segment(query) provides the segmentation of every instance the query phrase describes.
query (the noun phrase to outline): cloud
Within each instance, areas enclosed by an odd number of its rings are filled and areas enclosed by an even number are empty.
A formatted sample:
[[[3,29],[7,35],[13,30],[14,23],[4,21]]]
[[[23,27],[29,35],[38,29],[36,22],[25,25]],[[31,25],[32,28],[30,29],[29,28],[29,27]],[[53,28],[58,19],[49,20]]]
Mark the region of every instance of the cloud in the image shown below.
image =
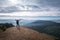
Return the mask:
[[[41,5],[42,3],[42,6],[51,6],[56,7],[60,7],[60,0],[39,0],[37,1],[38,5]]]
[[[21,17],[23,16],[19,17],[15,17],[9,16],[10,17],[7,16],[3,17],[5,16],[1,17],[0,16],[0,20],[14,20],[18,19],[21,20],[19,19],[30,20],[51,20],[56,21],[60,20],[60,18],[56,16],[54,17],[55,16],[50,17],[52,16],[45,17],[47,16],[35,17]]]
[[[15,1],[12,1],[12,0],[0,0],[0,5],[2,5],[2,6],[0,6],[0,15],[1,13],[8,13],[8,14],[11,13],[12,15],[18,14],[16,16],[60,16],[60,1],[59,0],[30,0],[28,1],[28,0],[15,0]],[[22,9],[24,11],[24,10],[27,10],[26,12],[21,14]],[[27,12],[27,11],[30,11],[30,13]],[[5,8],[4,6],[6,6]],[[33,11],[35,11],[34,13]],[[23,15],[23,14],[25,14]],[[17,1],[17,2],[16,1]],[[17,4],[16,3],[17,3]],[[20,14],[20,15],[19,15]]]
[[[32,17],[37,16],[35,17],[40,16],[60,16],[60,15],[59,11],[47,11],[49,12],[45,11],[40,11],[42,12],[39,11],[37,12],[19,12],[7,13],[6,14],[2,13],[4,14],[0,13],[0,15],[2,15],[9,16],[7,15],[14,16],[30,16]]]
[[[14,5],[16,6],[4,7],[0,7],[0,13],[9,13],[22,11],[28,10],[26,11],[38,10],[40,8],[38,6],[34,5]]]
[[[0,13],[8,13],[20,11],[19,10],[16,6],[11,6],[9,7],[0,7]]]
[[[15,3],[14,3],[10,0],[0,0],[0,7],[7,7],[15,5]]]

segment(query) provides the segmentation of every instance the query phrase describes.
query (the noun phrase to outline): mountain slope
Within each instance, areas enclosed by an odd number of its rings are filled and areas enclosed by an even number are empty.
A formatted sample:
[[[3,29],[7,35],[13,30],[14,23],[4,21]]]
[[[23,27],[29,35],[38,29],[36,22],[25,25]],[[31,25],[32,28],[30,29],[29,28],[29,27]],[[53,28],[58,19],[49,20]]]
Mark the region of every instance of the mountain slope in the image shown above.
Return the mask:
[[[5,32],[1,33],[0,34],[0,40],[55,40],[55,37],[47,35],[48,34],[40,33],[38,32],[28,28],[20,27],[20,30],[19,30],[15,27],[14,27],[7,29]]]
[[[39,32],[47,33],[48,34],[56,36],[60,38],[60,23],[53,22],[51,21],[47,21],[40,20],[27,24],[27,27],[35,30]]]

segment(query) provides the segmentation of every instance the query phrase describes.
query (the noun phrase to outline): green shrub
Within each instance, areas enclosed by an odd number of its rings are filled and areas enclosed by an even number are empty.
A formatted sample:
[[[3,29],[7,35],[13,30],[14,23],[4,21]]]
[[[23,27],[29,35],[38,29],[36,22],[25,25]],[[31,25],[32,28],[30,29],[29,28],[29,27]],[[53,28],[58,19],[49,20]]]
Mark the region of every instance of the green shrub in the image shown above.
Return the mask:
[[[0,23],[0,29],[4,31],[8,28],[15,26],[14,25],[10,23]]]

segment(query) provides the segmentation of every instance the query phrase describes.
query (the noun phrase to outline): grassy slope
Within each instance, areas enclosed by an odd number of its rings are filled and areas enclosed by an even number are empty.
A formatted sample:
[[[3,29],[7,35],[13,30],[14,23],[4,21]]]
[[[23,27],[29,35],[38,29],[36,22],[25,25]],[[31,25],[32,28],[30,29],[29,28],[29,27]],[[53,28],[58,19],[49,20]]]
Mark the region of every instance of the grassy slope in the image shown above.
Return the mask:
[[[1,33],[0,34],[0,40],[55,40],[55,37],[47,35],[48,34],[40,33],[38,32],[28,28],[21,27],[19,31],[16,27],[11,27],[13,28],[8,28],[5,32]]]

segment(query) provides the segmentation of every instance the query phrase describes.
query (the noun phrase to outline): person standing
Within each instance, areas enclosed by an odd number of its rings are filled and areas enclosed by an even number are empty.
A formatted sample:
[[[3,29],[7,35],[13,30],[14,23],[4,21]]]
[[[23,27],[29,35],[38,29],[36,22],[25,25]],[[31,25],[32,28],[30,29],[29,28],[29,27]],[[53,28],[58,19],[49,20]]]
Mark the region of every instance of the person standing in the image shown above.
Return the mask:
[[[19,20],[16,20],[16,26],[19,31],[20,29]]]
[[[16,20],[16,26],[19,26],[19,20]]]

